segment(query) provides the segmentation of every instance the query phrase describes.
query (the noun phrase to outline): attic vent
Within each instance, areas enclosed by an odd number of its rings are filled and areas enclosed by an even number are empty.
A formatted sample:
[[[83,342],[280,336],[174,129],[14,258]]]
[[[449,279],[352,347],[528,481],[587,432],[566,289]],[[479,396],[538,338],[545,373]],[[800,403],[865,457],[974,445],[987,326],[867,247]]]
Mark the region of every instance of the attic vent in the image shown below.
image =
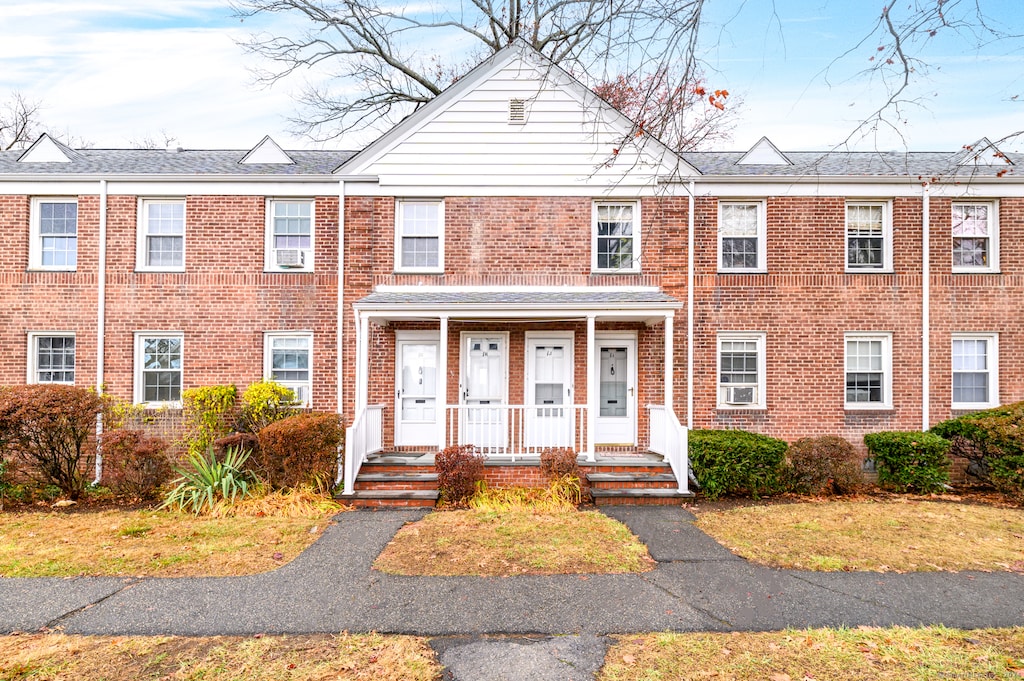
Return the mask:
[[[509,124],[525,124],[526,120],[526,102],[522,99],[513,98],[509,100],[508,119]]]

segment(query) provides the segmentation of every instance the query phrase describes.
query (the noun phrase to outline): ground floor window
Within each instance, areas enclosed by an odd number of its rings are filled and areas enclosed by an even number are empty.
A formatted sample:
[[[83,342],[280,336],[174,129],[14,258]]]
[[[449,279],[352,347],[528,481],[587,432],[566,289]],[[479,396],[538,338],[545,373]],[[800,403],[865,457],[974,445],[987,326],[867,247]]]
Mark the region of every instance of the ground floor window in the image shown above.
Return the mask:
[[[183,373],[182,363],[183,355],[183,335],[178,333],[147,332],[136,334],[135,391],[135,402],[150,405],[180,405]]]
[[[957,409],[966,409],[987,408],[998,404],[996,334],[955,334],[952,341],[952,408]]]
[[[891,408],[891,334],[845,334],[845,408],[850,409],[877,408]]]
[[[74,334],[66,333],[31,333],[29,337],[29,383],[52,383],[73,385],[75,381],[76,346]]]
[[[765,335],[761,333],[718,333],[718,408],[763,408],[765,404]]]
[[[265,334],[264,364],[264,376],[292,390],[303,407],[311,407],[311,373],[312,333],[295,333],[275,332]]]

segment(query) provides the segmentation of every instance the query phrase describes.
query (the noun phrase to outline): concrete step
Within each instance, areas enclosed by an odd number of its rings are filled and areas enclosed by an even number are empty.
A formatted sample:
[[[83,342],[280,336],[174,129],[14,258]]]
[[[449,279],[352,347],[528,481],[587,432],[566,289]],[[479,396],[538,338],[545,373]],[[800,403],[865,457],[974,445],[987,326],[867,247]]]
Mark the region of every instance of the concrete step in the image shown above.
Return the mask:
[[[342,502],[359,508],[376,507],[431,507],[435,505],[438,497],[438,490],[396,489],[372,489],[364,490],[356,489],[352,495],[345,495],[338,497]]]
[[[681,493],[675,488],[668,489],[664,488],[591,488],[590,493],[596,506],[607,505],[672,505],[679,504],[682,500],[694,497],[692,492]]]
[[[433,473],[415,473],[397,472],[365,473],[361,472],[354,483],[356,491],[383,490],[437,490],[437,475]]]

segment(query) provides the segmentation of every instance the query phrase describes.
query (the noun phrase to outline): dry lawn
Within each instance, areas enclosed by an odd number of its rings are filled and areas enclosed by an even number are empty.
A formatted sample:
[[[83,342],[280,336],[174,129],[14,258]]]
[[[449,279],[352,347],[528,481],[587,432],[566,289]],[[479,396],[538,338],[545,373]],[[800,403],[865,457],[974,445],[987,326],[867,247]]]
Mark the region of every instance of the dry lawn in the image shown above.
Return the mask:
[[[964,631],[933,627],[923,629],[862,627],[850,630],[818,630],[725,634],[657,634],[621,636],[607,654],[604,668],[598,676],[599,681],[647,681],[656,679],[742,681],[796,681],[841,679],[845,681],[882,681],[970,679],[1020,679],[1024,674],[1024,628]]]
[[[822,571],[857,570],[888,572],[984,570],[1024,572],[1024,509],[959,503],[954,501],[896,500],[868,500],[859,501],[837,501],[744,507],[726,511],[698,512],[697,526],[739,555],[756,562],[777,567]]]
[[[95,575],[116,576],[227,576],[258,573],[274,569],[295,558],[318,537],[329,522],[329,518],[249,517],[214,518],[154,510],[136,511],[107,510],[95,512],[56,513],[0,513],[0,577],[21,577]]]
[[[48,634],[0,637],[0,681],[40,681],[74,679],[84,681],[135,681],[139,679],[202,679],[206,681],[225,681],[229,679],[308,681],[326,679],[339,680],[426,681],[440,678],[440,668],[425,639],[404,636],[342,635],[189,638],[171,637],[87,637]]]
[[[490,576],[645,572],[652,569],[654,564],[645,547],[624,525],[596,511],[539,512],[534,510],[485,511],[461,510],[436,512],[402,528],[373,565],[376,569],[393,574],[442,576],[459,575]]]

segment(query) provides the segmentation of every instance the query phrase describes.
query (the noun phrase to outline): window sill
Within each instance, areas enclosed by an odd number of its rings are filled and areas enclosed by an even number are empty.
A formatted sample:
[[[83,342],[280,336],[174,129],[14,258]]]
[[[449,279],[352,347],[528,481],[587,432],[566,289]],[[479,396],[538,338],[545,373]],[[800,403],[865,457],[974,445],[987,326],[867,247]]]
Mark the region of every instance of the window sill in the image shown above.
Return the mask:
[[[185,273],[185,267],[175,268],[163,268],[141,267],[136,267],[134,271],[137,273]]]
[[[622,269],[592,269],[591,274],[594,275],[600,275],[604,276],[611,275],[636,276],[641,274],[641,270],[637,269],[628,270]]]
[[[876,269],[868,268],[852,269],[846,268],[843,273],[850,275],[891,275],[895,273],[894,269]]]
[[[763,412],[767,411],[767,407],[763,405],[734,405],[720,404],[715,407],[717,411],[730,413],[735,412]]]
[[[844,406],[844,410],[849,413],[889,412],[893,412],[895,408],[891,405],[884,404],[854,405],[846,404]]]
[[[959,274],[974,275],[1001,275],[1002,273],[1000,269],[982,268],[952,268],[951,273],[955,275]]]
[[[263,273],[288,274],[310,274],[314,273],[314,268],[264,268]]]
[[[733,269],[725,270],[719,269],[717,272],[718,275],[763,275],[768,274],[767,269]]]
[[[43,273],[50,272],[77,272],[77,267],[48,267],[35,266],[26,268],[26,272],[39,272]]]
[[[428,275],[441,276],[445,274],[445,270],[431,269],[396,269],[392,271],[394,275]]]

